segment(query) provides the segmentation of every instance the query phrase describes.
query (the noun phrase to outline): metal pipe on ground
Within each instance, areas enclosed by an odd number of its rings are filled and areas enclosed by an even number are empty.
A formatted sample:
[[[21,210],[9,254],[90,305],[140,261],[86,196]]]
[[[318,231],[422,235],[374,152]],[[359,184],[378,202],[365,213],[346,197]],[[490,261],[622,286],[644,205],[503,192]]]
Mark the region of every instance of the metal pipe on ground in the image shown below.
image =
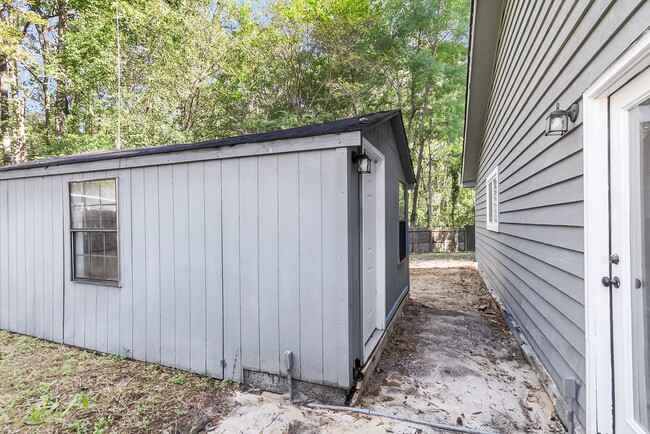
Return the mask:
[[[449,425],[404,417],[405,416],[396,415],[362,408],[338,406],[311,403],[306,406],[317,409],[324,409],[338,411],[344,411],[358,413],[375,416],[388,418],[405,422],[422,425],[441,430],[453,432],[457,432],[469,434],[499,434],[494,432]]]

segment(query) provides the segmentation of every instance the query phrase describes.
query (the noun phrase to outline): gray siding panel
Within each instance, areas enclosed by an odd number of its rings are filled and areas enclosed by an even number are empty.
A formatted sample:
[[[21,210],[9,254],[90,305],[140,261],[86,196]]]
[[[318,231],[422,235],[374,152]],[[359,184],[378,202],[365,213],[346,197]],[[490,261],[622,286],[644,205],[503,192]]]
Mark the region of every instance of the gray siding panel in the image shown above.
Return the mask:
[[[145,243],[144,250],[146,257],[144,272],[146,308],[145,312],[146,318],[146,360],[161,364],[161,303],[160,290],[161,286],[160,263],[160,242],[159,182],[158,167],[148,167],[144,169],[144,216],[145,222],[144,231]]]
[[[223,332],[224,328],[223,307],[223,264],[222,253],[223,249],[222,234],[222,202],[221,177],[222,167],[220,161],[209,161],[204,163],[204,169],[205,215],[204,219],[205,229],[205,274],[206,296],[205,302],[206,318],[206,372],[211,375],[222,379],[225,372],[220,362],[223,358],[224,338]],[[152,272],[151,275],[154,279],[158,275]]]
[[[259,228],[259,273],[261,277],[259,281],[259,306],[264,307],[260,311],[260,344],[260,368],[262,371],[280,374],[287,366],[281,358],[284,353],[280,345],[279,313],[280,307],[279,272],[279,192],[278,155],[259,157],[258,190]]]
[[[133,297],[133,357],[142,360],[146,360],[147,356],[147,306],[146,273],[137,270],[146,270],[147,255],[146,248],[146,230],[132,231],[132,258],[133,267],[132,280],[134,288]],[[135,227],[146,228],[145,185],[144,169],[133,169],[131,175],[132,184],[131,195],[131,224]],[[98,340],[98,348],[106,348],[107,342],[100,345]],[[102,331],[101,335],[105,338],[106,334]]]
[[[570,132],[562,137],[544,137],[545,119],[558,101],[562,109],[579,100],[586,89],[625,49],[647,29],[650,3],[641,1],[555,2],[520,2],[509,0],[505,6],[500,39],[476,186],[477,259],[489,286],[494,289],[518,323],[554,380],[562,388],[565,376],[575,376],[583,380],[585,375],[584,296],[584,271],[582,118],[578,119]],[[500,210],[500,233],[485,230],[485,176],[499,166]],[[584,424],[585,388],[579,394],[579,417]]]
[[[241,315],[240,268],[240,246],[239,235],[240,231],[239,216],[239,160],[223,160],[222,165],[222,204],[228,204],[222,207],[223,276],[224,330],[224,358],[225,364],[224,377],[236,381],[241,381],[243,372],[241,366]]]
[[[323,372],[322,331],[323,327],[322,308],[323,278],[322,259],[321,195],[322,195],[320,155],[316,158],[311,154],[301,153],[299,157],[299,179],[300,189],[299,202],[300,206],[299,215],[300,260],[299,264],[300,276],[300,342],[302,355],[301,360],[301,378],[315,378],[322,377]]]
[[[242,367],[253,370],[259,370],[260,338],[259,272],[258,225],[258,158],[245,158],[240,160],[239,169],[239,209],[240,229],[239,233],[240,265],[241,315],[241,337]]]
[[[206,324],[208,311],[206,279],[207,270],[206,255],[206,242],[207,244],[205,217],[205,193],[204,186],[205,180],[204,163],[190,165],[188,173],[188,194],[189,264],[189,297],[190,361],[190,369],[194,372],[207,373],[207,335]]]
[[[299,293],[300,283],[300,250],[299,227],[299,197],[300,185],[298,181],[299,162],[298,154],[285,154],[278,156],[278,189],[278,203],[283,204],[279,208],[279,297],[281,301],[279,308],[279,338],[281,351],[292,351],[295,374],[299,379],[301,375],[301,343],[300,334],[301,318],[299,314],[301,302]]]

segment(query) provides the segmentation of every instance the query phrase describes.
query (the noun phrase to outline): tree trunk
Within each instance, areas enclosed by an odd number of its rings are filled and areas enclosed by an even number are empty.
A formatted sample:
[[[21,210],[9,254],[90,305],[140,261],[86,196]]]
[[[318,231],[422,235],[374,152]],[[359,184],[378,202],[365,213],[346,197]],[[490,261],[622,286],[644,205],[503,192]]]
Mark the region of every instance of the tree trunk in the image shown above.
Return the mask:
[[[0,61],[0,133],[2,137],[2,148],[4,155],[3,161],[11,157],[11,133],[9,125],[10,115],[9,105],[10,97],[10,90],[8,72],[8,63],[4,57]]]
[[[0,59],[0,133],[2,140],[3,162],[7,160],[11,154],[11,135],[9,126],[10,112],[10,89],[8,73],[9,67],[8,60],[4,55]],[[8,20],[6,8],[7,7],[3,6],[0,9],[0,20],[3,24],[7,24]]]
[[[10,66],[10,72],[12,79],[11,87],[12,91],[12,95],[14,123],[12,150],[12,163],[19,163],[27,161],[26,142],[25,121],[26,99],[23,93],[19,91],[21,86],[17,62],[12,62]]]
[[[68,101],[63,77],[57,77],[55,96],[55,132],[58,139],[62,138],[65,133],[65,123],[66,115],[69,114]],[[58,11],[57,40],[56,52],[58,58],[64,52],[65,46],[64,37],[65,39],[65,32],[67,28],[68,10],[67,0],[57,0],[57,7]]]
[[[427,82],[424,93],[423,104],[421,111],[420,122],[418,136],[418,155],[417,162],[416,181],[413,193],[413,198],[411,206],[410,226],[414,228],[417,220],[417,207],[420,183],[422,176],[422,172],[424,149],[426,141],[424,135],[424,126],[426,118],[430,88],[430,83]]]

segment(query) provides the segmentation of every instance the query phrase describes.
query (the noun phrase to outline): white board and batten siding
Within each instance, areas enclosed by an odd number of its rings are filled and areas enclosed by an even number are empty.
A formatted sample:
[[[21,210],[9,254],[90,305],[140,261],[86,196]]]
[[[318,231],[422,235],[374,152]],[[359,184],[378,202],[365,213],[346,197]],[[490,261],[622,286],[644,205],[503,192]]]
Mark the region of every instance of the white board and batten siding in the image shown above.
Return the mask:
[[[563,109],[580,100],[587,87],[630,45],[647,29],[650,3],[641,1],[553,2],[526,2],[505,0],[482,146],[476,184],[476,247],[479,266],[490,288],[494,289],[517,322],[543,364],[563,394],[565,377],[575,377],[585,383],[585,363],[583,150],[581,115],[567,135],[559,137],[544,137],[545,119],[558,102]],[[486,229],[486,177],[498,166],[499,173],[499,232]],[[578,395],[578,418],[585,424],[585,387]]]
[[[276,154],[263,147],[262,155],[221,156],[231,151],[210,149],[181,155],[186,161],[164,161],[160,155],[151,157],[161,164],[146,164],[147,157],[137,157],[141,165],[108,161],[82,164],[83,168],[53,165],[51,176],[47,169],[21,170],[13,180],[9,171],[0,177],[0,328],[103,352],[125,356],[241,382],[244,369],[286,375],[285,350],[294,354],[293,378],[345,388],[352,385],[349,336],[348,233],[348,149],[339,142],[320,150],[299,151],[295,148]],[[113,177],[118,179],[120,286],[114,287],[71,282],[71,248],[68,182]],[[344,143],[359,144],[360,132],[342,134]],[[324,138],[307,138],[308,148]]]

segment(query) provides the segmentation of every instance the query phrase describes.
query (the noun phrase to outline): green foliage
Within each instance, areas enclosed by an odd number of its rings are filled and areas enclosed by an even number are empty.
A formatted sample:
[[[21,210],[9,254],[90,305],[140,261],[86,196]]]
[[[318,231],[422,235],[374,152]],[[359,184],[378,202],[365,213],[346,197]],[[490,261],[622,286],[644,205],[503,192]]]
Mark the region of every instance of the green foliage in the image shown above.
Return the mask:
[[[58,422],[62,421],[67,415],[75,410],[82,408],[89,409],[89,403],[88,399],[85,395],[80,393],[75,396],[63,411],[58,411],[61,407],[60,402],[48,395],[43,396],[37,405],[31,406],[29,413],[24,419],[24,423],[28,425],[41,425],[51,418]]]
[[[94,0],[33,0],[16,7],[6,0],[0,0],[17,24],[0,26],[0,56],[10,56],[32,74],[21,74],[25,95],[32,105],[24,121],[28,158],[37,158],[114,148],[119,140],[122,147],[140,147],[205,140],[319,122],[398,107],[402,109],[418,178],[411,224],[417,226],[458,226],[473,222],[473,192],[459,189],[465,92],[469,0],[250,0],[118,0]],[[46,114],[63,119],[58,127]],[[116,26],[116,11],[119,15],[119,30]],[[28,26],[24,35],[19,24]]]

